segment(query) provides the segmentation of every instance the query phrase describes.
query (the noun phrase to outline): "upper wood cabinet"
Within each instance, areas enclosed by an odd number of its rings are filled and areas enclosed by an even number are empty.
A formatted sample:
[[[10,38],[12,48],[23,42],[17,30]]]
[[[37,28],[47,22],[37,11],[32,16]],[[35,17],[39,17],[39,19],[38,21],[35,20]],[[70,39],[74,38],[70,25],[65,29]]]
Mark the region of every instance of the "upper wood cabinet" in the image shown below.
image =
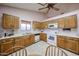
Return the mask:
[[[47,42],[47,34],[41,32],[40,35],[40,40],[42,40],[46,42]]]
[[[19,17],[14,16],[13,24],[14,28],[15,29],[19,28]]]
[[[77,26],[77,16],[75,15],[71,16],[69,16],[68,19],[70,29],[71,28],[76,28]]]
[[[18,29],[19,27],[19,17],[6,14],[3,14],[3,16],[2,25],[4,29],[10,29],[10,28],[14,29]]]
[[[65,17],[60,19],[58,19],[58,24],[59,28],[76,28],[77,26],[77,19],[76,15],[72,15],[72,16]]]
[[[35,21],[34,20],[32,25],[33,29],[39,29],[40,25],[40,23]]]
[[[41,22],[40,26],[41,24],[40,29],[47,29],[48,27],[48,23],[46,22]]]
[[[58,19],[58,27],[60,28],[64,28],[65,26],[64,22],[64,18],[60,18],[62,19]]]
[[[47,22],[33,22],[33,26],[32,24],[34,30],[35,29],[39,29],[39,30],[48,28],[48,26]]]

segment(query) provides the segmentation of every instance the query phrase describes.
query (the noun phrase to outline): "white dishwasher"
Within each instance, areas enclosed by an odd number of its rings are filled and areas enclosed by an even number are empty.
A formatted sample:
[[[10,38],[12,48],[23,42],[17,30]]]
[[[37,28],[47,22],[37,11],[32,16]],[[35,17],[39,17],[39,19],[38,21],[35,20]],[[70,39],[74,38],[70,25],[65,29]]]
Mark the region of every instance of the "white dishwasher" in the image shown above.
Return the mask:
[[[40,34],[38,33],[36,34],[35,35],[35,42],[41,41],[40,40]]]

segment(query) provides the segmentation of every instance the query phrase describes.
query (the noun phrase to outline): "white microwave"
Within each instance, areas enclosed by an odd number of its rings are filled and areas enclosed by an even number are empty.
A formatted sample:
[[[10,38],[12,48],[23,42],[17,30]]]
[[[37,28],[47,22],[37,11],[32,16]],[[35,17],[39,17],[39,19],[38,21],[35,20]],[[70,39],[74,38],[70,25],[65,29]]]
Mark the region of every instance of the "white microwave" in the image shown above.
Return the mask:
[[[56,23],[50,23],[52,24],[48,24],[48,28],[58,28],[58,24]]]

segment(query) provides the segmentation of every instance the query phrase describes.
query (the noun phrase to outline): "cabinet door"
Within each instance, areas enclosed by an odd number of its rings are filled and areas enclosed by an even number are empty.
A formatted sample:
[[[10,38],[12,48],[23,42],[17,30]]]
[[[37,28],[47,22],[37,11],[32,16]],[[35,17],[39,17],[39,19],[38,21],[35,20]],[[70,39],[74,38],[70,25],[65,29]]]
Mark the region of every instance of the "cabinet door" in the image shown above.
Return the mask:
[[[74,16],[69,16],[68,19],[70,29],[71,28],[76,28],[77,26],[77,19],[76,15],[72,15]]]
[[[48,28],[48,26],[47,22],[42,22],[40,27],[42,28],[40,29],[44,29]]]
[[[69,37],[71,38],[67,39],[67,43],[66,41],[67,45],[66,48],[71,51],[77,53],[78,53],[78,40],[75,39],[77,38],[73,38]]]
[[[19,38],[15,38],[15,46],[23,46],[24,44],[23,45],[24,42],[23,37],[17,37]]]
[[[11,27],[12,21],[12,16],[7,14],[3,14],[3,18],[2,25],[3,23],[3,28],[7,29]]]
[[[15,29],[18,29],[19,27],[19,17],[14,16],[14,20],[13,25]]]
[[[47,34],[43,33],[40,33],[40,40],[42,40],[46,42],[47,42]]]
[[[24,41],[22,37],[19,37],[15,38],[15,46],[24,46]],[[20,48],[15,48],[14,51],[18,50]]]
[[[60,28],[64,28],[65,24],[64,23],[64,18],[60,18],[62,19],[58,19],[58,27]]]
[[[64,28],[70,28],[69,21],[67,17],[66,17],[64,21]]]
[[[76,53],[78,53],[79,55],[79,39],[77,37],[76,40],[77,38],[76,43],[76,51],[75,49]]]
[[[7,53],[8,54],[13,52],[13,49],[11,49],[13,46],[14,45],[13,41],[14,43],[13,39],[6,39],[2,41],[1,46],[1,53]],[[7,41],[6,42],[6,40],[7,40]],[[9,50],[10,49],[12,50]]]
[[[63,36],[57,36],[57,46],[60,47],[65,48],[65,41],[63,40],[65,40]]]
[[[30,37],[29,36],[25,36],[23,37],[24,41],[24,46],[29,46],[30,44]]]
[[[33,24],[33,29],[39,29],[39,22],[33,22],[33,23],[32,26]]]
[[[32,35],[30,35],[30,44],[33,44],[35,41],[35,37],[32,33]]]

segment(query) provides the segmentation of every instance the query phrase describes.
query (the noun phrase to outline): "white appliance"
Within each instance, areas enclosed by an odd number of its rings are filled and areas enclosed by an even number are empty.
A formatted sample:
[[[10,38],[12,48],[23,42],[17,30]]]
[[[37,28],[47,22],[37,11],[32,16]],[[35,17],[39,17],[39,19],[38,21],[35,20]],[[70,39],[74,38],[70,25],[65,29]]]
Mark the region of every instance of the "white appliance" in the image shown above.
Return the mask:
[[[47,35],[47,43],[51,44],[52,45],[57,46],[57,34],[56,36],[57,30],[55,31],[54,29],[54,31],[49,29],[45,31],[44,31]]]
[[[57,28],[58,28],[58,23],[50,23],[52,24],[48,24],[48,28],[50,29],[54,28],[52,29]]]
[[[35,37],[35,42],[41,41],[40,40],[40,34],[36,34]]]

